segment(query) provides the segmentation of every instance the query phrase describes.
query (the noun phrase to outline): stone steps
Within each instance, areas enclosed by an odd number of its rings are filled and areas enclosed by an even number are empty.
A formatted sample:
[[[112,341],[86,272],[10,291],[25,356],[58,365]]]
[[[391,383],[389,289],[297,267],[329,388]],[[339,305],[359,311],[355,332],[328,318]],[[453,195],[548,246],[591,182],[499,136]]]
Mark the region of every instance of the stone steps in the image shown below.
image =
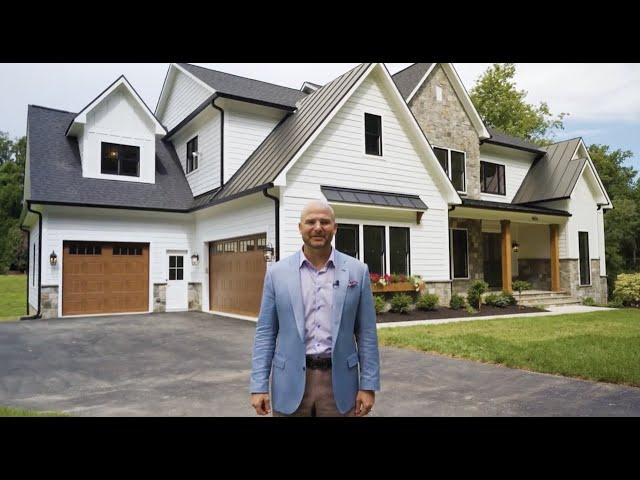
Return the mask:
[[[567,294],[561,295],[554,291],[554,295],[545,295],[541,294],[524,297],[518,303],[519,305],[526,306],[536,306],[541,305],[546,307],[550,306],[571,305],[580,305],[581,301],[578,299]],[[514,298],[518,299],[517,294]]]

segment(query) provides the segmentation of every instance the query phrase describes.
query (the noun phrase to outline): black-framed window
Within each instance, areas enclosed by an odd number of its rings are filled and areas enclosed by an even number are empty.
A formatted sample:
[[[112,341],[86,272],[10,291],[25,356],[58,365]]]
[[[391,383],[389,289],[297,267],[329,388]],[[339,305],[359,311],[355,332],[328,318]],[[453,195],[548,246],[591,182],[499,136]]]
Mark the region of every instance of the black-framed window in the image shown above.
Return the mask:
[[[457,191],[462,192],[466,192],[466,156],[465,152],[458,151],[439,147],[434,147],[433,150],[439,162],[444,170],[448,175]]]
[[[366,154],[380,156],[382,156],[382,120],[381,116],[365,113],[365,148]]]
[[[505,180],[505,167],[504,165],[481,161],[480,164],[480,172],[481,192],[500,195],[506,195]]]
[[[339,224],[335,242],[336,248],[339,251],[355,258],[359,259],[359,225],[347,224]]]
[[[452,260],[452,278],[469,278],[468,263],[468,233],[466,229],[451,229],[450,239],[451,238],[450,252]]]
[[[364,263],[368,265],[370,273],[385,274],[385,226],[371,226],[363,225],[364,255]]]
[[[198,168],[198,136],[197,136],[187,142],[186,149],[187,153],[186,164],[186,173],[190,173]],[[193,154],[196,153],[196,155]]]
[[[590,264],[589,245],[588,232],[584,232],[580,231],[582,232],[578,232],[579,236],[579,253],[580,275],[580,285],[591,285],[590,272]]]
[[[389,227],[390,257],[390,274],[399,274],[410,275],[410,229],[403,227]]]
[[[169,259],[169,280],[183,280],[184,276],[183,274],[184,270],[184,257],[181,255],[174,256],[170,254]]]
[[[136,146],[123,145],[101,142],[101,173],[115,175],[140,177],[140,148]]]
[[[436,148],[433,148],[435,154],[439,162],[446,173],[448,174],[449,170],[448,161],[448,150],[440,148],[434,147]]]

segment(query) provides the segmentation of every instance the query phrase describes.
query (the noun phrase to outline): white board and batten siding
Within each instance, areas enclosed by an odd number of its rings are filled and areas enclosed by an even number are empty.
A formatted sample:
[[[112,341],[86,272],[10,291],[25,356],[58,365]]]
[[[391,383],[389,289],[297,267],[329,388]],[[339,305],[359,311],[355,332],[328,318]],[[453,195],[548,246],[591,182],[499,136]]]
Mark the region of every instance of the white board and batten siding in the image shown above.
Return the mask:
[[[481,192],[480,197],[481,200],[497,202],[510,203],[520,187],[533,162],[535,155],[525,152],[515,151],[511,149],[508,152],[504,149],[490,145],[485,144],[481,146],[480,155],[480,161],[504,165],[505,175],[505,195],[490,194]]]
[[[87,208],[83,209],[70,207],[48,207],[43,217],[43,252],[55,251],[58,256],[58,264],[55,268],[43,260],[43,285],[59,285],[59,300],[63,298],[62,272],[63,266],[63,241],[127,242],[149,243],[149,309],[153,304],[153,283],[166,283],[168,277],[167,250],[187,250],[187,259],[192,255],[193,223],[189,215],[154,212],[143,212]],[[62,316],[62,301],[60,301],[58,314]],[[189,260],[186,265],[192,266]]]
[[[267,198],[261,193],[251,195],[218,205],[212,208],[200,210],[195,213],[194,251],[200,258],[199,265],[192,270],[192,282],[202,282],[202,306],[204,311],[209,310],[209,242],[245,236],[262,233],[266,233],[267,241],[275,247],[275,212],[274,201]]]
[[[169,131],[179,124],[183,120],[208,98],[213,94],[210,91],[182,72],[174,71],[175,78],[170,90],[165,104],[161,111],[156,113],[160,121],[165,127]]]
[[[417,144],[409,135],[410,130],[395,110],[399,107],[391,102],[391,95],[373,75],[369,75],[287,174],[287,183],[282,196],[282,212],[281,247],[283,256],[294,253],[301,245],[297,227],[300,212],[305,203],[312,199],[325,199],[320,189],[320,185],[418,195],[428,206],[420,225],[416,225],[415,212],[403,222],[392,223],[387,216],[406,217],[406,212],[380,209],[375,215],[381,216],[380,222],[388,225],[410,227],[411,257],[411,274],[422,275],[427,281],[445,281],[449,279],[448,229],[448,206],[438,186],[427,169]],[[369,113],[382,116],[383,157],[365,155],[364,136],[364,113]],[[359,219],[338,217],[338,222],[352,223]],[[367,219],[361,219],[358,223],[366,223]]]
[[[38,220],[36,220],[30,231],[29,256],[29,296],[28,300],[30,305],[35,309],[37,309],[38,303],[38,289],[40,273],[38,269],[38,262],[39,254],[38,250],[40,233]]]

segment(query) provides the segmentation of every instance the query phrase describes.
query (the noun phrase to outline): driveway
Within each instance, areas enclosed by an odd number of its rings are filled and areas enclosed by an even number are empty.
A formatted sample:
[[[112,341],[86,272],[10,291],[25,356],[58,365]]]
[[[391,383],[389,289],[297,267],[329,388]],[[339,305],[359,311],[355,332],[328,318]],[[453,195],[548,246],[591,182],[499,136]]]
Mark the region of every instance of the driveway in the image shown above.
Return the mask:
[[[249,404],[248,388],[255,323],[201,313],[165,313],[157,314],[30,321],[0,324],[0,405],[46,410],[64,411],[77,416],[255,416]],[[378,393],[373,416],[640,416],[640,389],[571,379],[392,348],[381,348],[382,392]]]

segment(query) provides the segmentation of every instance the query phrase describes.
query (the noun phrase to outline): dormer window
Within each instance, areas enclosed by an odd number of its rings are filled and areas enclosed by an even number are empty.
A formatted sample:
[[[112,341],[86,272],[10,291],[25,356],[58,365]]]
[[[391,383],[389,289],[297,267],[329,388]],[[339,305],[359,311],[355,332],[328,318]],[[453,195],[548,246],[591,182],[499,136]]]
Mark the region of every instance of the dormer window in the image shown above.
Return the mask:
[[[365,113],[365,153],[368,155],[382,156],[382,118],[381,116]]]
[[[190,173],[198,168],[198,138],[197,136],[187,142],[186,151],[187,151],[186,166],[186,173]]]
[[[136,146],[123,145],[101,142],[101,174],[117,175],[139,177],[140,175],[140,148]]]

